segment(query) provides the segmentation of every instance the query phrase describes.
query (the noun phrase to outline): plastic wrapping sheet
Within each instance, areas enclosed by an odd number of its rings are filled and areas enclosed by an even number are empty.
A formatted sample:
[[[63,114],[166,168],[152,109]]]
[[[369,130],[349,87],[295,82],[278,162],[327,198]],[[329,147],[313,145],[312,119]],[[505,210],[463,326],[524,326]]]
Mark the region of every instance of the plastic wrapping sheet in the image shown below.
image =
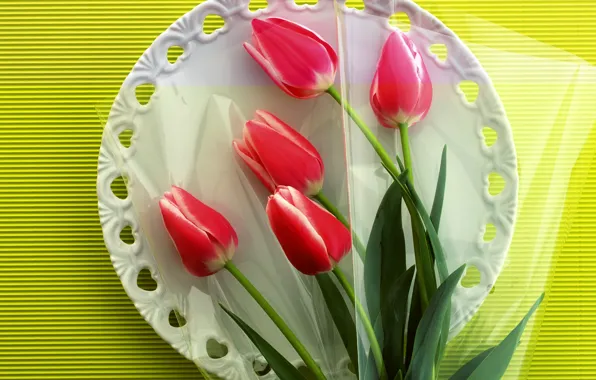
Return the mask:
[[[126,181],[132,219],[119,222],[132,224],[137,243],[142,247],[131,265],[114,260],[114,264],[136,272],[147,266],[158,281],[158,297],[124,286],[149,323],[172,345],[199,366],[234,378],[236,372],[253,379],[271,376],[255,347],[219,307],[219,302],[235,312],[293,363],[301,362],[296,353],[244,289],[226,271],[199,280],[186,272],[163,226],[157,200],[173,185],[181,186],[226,217],[238,233],[240,243],[234,262],[266,297],[332,378],[349,378],[347,356],[315,281],[292,268],[271,232],[264,211],[268,192],[234,154],[232,140],[241,137],[243,125],[259,108],[272,112],[307,137],[321,153],[326,168],[324,192],[349,217],[356,235],[366,243],[379,202],[391,182],[368,143],[338,104],[327,95],[311,100],[294,100],[277,89],[243,50],[241,42],[250,38],[249,23],[240,23],[205,48],[200,57],[185,52],[177,70],[157,79],[156,90],[147,106],[137,106],[135,78],[127,79],[112,108],[112,101],[98,106],[100,118],[106,125],[102,148]],[[419,17],[408,33],[421,49],[433,80],[435,102],[426,120],[410,128],[416,186],[428,208],[432,202],[443,145],[448,147],[447,191],[440,234],[450,272],[465,262],[480,270],[480,275],[468,272],[453,304],[452,335],[440,374],[447,376],[476,354],[501,340],[520,319],[541,292],[547,290],[550,266],[565,228],[564,212],[573,168],[594,128],[596,76],[592,67],[562,52],[553,53],[534,41],[526,40],[527,52],[512,51],[477,40],[465,43],[487,72],[485,76],[468,51],[452,35],[441,32],[430,18]],[[368,102],[370,83],[378,55],[389,30],[380,15],[355,16],[349,13],[314,12],[282,15],[316,30],[337,49],[342,62],[336,83],[343,97],[362,116],[391,155],[401,154],[398,132],[378,126]],[[362,283],[363,264],[355,252],[339,264],[353,279],[361,302],[366,306]],[[514,378],[521,376],[523,359],[532,354],[531,339],[524,339],[508,373]],[[470,27],[492,36],[499,27],[470,16]],[[426,49],[437,43],[446,44],[447,62],[443,62]],[[460,81],[474,80],[478,87],[477,99],[461,90]],[[413,262],[408,214],[403,214],[410,266]],[[118,137],[126,128],[133,131],[130,148],[124,147]],[[480,118],[487,106],[498,114],[505,110],[507,118]],[[223,358],[209,352],[209,343],[226,346]],[[166,326],[169,311],[175,310],[181,327]],[[514,204],[489,201],[504,192]],[[526,38],[499,30],[508,41]],[[500,153],[513,154],[514,163],[495,155]],[[491,246],[491,239],[501,233],[498,246]],[[466,68],[479,75],[466,77]],[[496,173],[505,177],[501,183]]]
[[[572,176],[590,170],[594,147],[592,141],[595,117],[596,69],[577,57],[472,16],[455,13],[450,16],[468,20],[466,32],[475,42],[463,41],[478,60],[488,76],[477,75],[474,64],[453,36],[420,26],[425,20],[413,19],[409,34],[421,51],[433,80],[433,105],[426,119],[410,128],[415,185],[427,209],[431,207],[438,175],[442,146],[448,147],[447,190],[439,234],[450,272],[462,264],[468,264],[468,271],[455,295],[452,307],[451,338],[441,369],[440,378],[447,378],[476,355],[501,341],[522,318],[540,294],[545,291],[547,300],[552,267],[567,232],[567,221],[583,185],[582,180],[571,182]],[[381,165],[376,154],[354,123],[346,119],[352,219],[355,231],[366,240],[370,233],[378,204],[392,180]],[[369,104],[368,90],[375,66],[372,62],[351,57],[347,52],[344,76],[347,83],[345,97],[371,128],[391,155],[401,155],[399,133],[378,126]],[[506,378],[525,378],[524,360],[531,360],[536,334],[540,331],[541,313],[537,313],[535,325],[531,323],[508,369]],[[363,303],[367,302],[363,264],[355,260],[355,278]],[[414,264],[409,216],[402,205],[409,266]],[[494,88],[506,113],[510,128],[501,128],[497,102],[486,95]],[[368,38],[356,33],[345,23],[346,45]],[[378,56],[384,38],[376,38],[366,55]],[[458,94],[465,98],[469,106],[456,110],[461,104]],[[442,52],[434,57],[426,49]],[[517,194],[511,196],[513,182]]]
[[[289,360],[299,366],[300,358],[272,322],[236,280],[225,270],[207,278],[197,278],[187,273],[164,227],[158,204],[160,198],[173,185],[180,186],[226,217],[238,233],[240,244],[233,261],[280,314],[324,370],[333,377],[348,370],[345,350],[326,309],[320,290],[313,278],[300,274],[289,263],[269,227],[265,207],[269,193],[237,156],[232,147],[233,139],[242,137],[242,130],[246,121],[253,118],[257,108],[272,112],[307,137],[320,152],[326,167],[324,193],[346,215],[348,208],[345,154],[341,108],[330,98],[319,98],[307,101],[292,99],[277,88],[244,51],[241,41],[250,39],[249,22],[239,25],[211,46],[214,62],[195,55],[182,60],[176,73],[159,78],[148,104],[130,113],[126,107],[136,107],[134,78],[125,83],[112,107],[110,101],[98,106],[100,116],[106,124],[102,149],[108,151],[119,172],[123,173],[134,218],[133,231],[143,247],[140,259],[133,266],[149,266],[164,295],[149,312],[166,314],[175,309],[182,327],[164,326],[164,317],[158,323],[152,315],[144,315],[157,331],[177,349],[195,362],[199,368],[214,369],[221,376],[254,378],[270,372],[255,348],[241,330],[219,307],[219,302],[239,316]],[[330,43],[336,44],[335,25],[324,18],[304,14],[299,21],[321,33]],[[136,289],[126,288],[140,311],[152,298]],[[213,341],[226,346],[224,358],[214,357],[208,350]],[[131,145],[127,149],[118,138],[125,129],[132,129]],[[347,273],[352,273],[352,264],[349,258],[340,263]]]
[[[469,21],[467,34],[475,36],[474,41],[467,44],[486,69],[502,100],[512,127],[517,156],[519,179],[519,199],[515,231],[505,266],[491,293],[475,317],[450,344],[444,363],[443,372],[446,376],[482,350],[500,341],[521,318],[541,291],[546,291],[544,305],[548,304],[550,284],[554,275],[553,266],[567,238],[570,222],[574,215],[585,184],[587,174],[593,166],[596,88],[596,69],[576,56],[472,16],[465,16]],[[521,343],[507,373],[507,378],[526,378],[544,313],[539,311],[534,322],[527,327],[529,331]],[[495,136],[487,136],[487,142],[494,142]]]

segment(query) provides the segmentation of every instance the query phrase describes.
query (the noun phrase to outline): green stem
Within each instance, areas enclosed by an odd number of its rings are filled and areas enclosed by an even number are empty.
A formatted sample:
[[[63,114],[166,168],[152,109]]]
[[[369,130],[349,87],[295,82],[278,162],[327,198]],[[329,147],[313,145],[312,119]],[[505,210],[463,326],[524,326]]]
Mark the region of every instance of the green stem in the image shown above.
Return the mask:
[[[401,141],[404,158],[405,167],[408,171],[408,177],[410,182],[414,185],[413,176],[412,163],[411,156],[409,140],[408,131],[408,124],[404,123],[400,123],[399,126]]]
[[[399,171],[395,165],[391,157],[385,150],[377,138],[374,134],[348,102],[344,102],[340,94],[334,86],[332,86],[327,91],[345,110],[359,128],[375,150],[384,165],[389,172],[396,177],[399,176]]]
[[[349,222],[345,217],[329,199],[321,192],[320,192],[313,197],[319,202],[319,203],[339,220],[346,227],[351,230],[351,227]],[[366,249],[362,242],[359,238],[354,231],[352,231],[353,241],[354,245],[363,262],[366,255]]]
[[[357,300],[353,289],[342,270],[337,265],[333,270],[333,272],[344,289],[356,309],[356,311],[359,315],[364,327],[366,333],[370,342],[372,354],[374,358],[380,376],[380,380],[387,380],[388,377],[383,360],[382,351],[377,339],[374,329],[366,312],[361,303]]]
[[[254,299],[271,319],[294,348],[304,362],[306,366],[310,368],[318,380],[326,380],[325,376],[318,365],[286,323],[270,304],[250,281],[233,263],[232,261],[228,261],[225,266],[225,267],[238,281]]]
[[[375,135],[348,102],[343,100],[338,90],[332,85],[327,91],[345,110],[362,132],[378,155],[384,167],[397,182],[400,172]],[[417,272],[416,277],[419,284],[423,303],[427,303],[430,298],[429,295],[430,290],[426,283],[425,276],[430,276],[430,279],[434,278],[433,273],[425,274],[424,267],[417,265],[430,258],[423,258],[416,254]],[[415,209],[408,207],[410,213],[412,218],[412,226],[414,229],[414,215]],[[411,176],[411,169],[408,174]],[[408,145],[408,153],[409,151],[409,143]]]

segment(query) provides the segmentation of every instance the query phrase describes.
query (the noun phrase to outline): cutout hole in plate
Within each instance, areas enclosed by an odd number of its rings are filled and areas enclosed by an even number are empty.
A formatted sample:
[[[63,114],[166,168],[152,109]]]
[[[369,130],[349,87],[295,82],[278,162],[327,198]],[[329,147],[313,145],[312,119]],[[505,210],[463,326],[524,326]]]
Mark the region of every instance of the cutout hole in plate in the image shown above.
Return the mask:
[[[128,225],[121,230],[120,235],[120,239],[126,244],[130,245],[134,244],[135,240],[135,239],[134,235],[132,231],[132,226]]]
[[[489,193],[494,196],[498,195],[499,194],[504,190],[505,186],[505,179],[499,174],[495,172],[493,172],[489,174]]]
[[[479,86],[476,82],[469,80],[465,80],[460,82],[458,87],[465,97],[467,102],[471,104],[475,103],[476,99],[478,98],[479,90]]]
[[[391,26],[399,28],[400,30],[404,32],[408,32],[411,28],[411,24],[409,16],[404,12],[398,12],[389,17],[389,23]]]
[[[118,198],[123,200],[127,198],[128,194],[127,192],[126,181],[123,176],[117,176],[112,182],[110,186],[113,194]]]
[[[213,14],[210,14],[205,17],[203,24],[203,33],[206,34],[211,34],[215,32],[216,30],[220,29],[224,26],[225,22],[225,21],[221,16]]]
[[[466,269],[465,275],[464,276],[461,281],[461,285],[466,288],[471,288],[475,287],[479,285],[481,281],[481,274],[477,267],[473,265],[469,265]]]
[[[271,367],[266,361],[262,360],[254,360],[253,363],[253,369],[255,373],[258,377],[264,376],[271,372]]]
[[[130,129],[124,129],[118,136],[118,138],[120,142],[125,148],[129,148],[131,144],[131,140],[133,135],[133,131]]]
[[[313,5],[317,4],[318,0],[295,0],[295,3],[298,5]]]
[[[167,57],[168,61],[173,65],[184,52],[183,48],[179,46],[175,45],[169,48],[167,53]]]
[[[489,242],[493,240],[496,236],[497,231],[495,225],[491,223],[485,225],[485,231],[483,235],[483,239],[485,242]]]
[[[168,319],[170,326],[175,327],[182,327],[186,325],[186,321],[185,318],[176,310],[174,309],[170,311]]]
[[[149,269],[145,268],[140,271],[139,272],[137,278],[137,286],[141,289],[149,292],[153,291],[157,289],[157,283],[153,278]]]
[[[430,52],[434,54],[439,61],[444,62],[447,60],[447,56],[448,52],[447,47],[445,44],[437,43],[438,44],[434,44],[429,47]]]
[[[224,344],[223,344],[212,338],[207,341],[206,346],[207,353],[210,358],[215,359],[220,359],[224,357],[228,354],[228,347]]]
[[[267,2],[262,0],[250,0],[249,7],[249,8],[252,12],[256,12],[255,11],[267,8],[268,6]]]
[[[489,127],[483,127],[482,132],[486,146],[489,147],[493,145],[496,142],[497,138],[497,133],[493,128]]]
[[[148,104],[151,98],[151,97],[155,91],[155,87],[154,85],[149,83],[138,85],[135,90],[135,95],[137,100],[139,104],[144,106]]]

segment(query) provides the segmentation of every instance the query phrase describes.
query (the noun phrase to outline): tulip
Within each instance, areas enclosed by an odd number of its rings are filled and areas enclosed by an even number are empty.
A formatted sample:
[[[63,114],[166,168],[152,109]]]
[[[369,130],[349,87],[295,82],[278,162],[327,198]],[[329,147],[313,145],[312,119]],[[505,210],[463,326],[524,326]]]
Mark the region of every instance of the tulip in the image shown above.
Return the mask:
[[[237,153],[272,194],[279,185],[291,186],[308,195],[315,195],[319,193],[323,185],[324,166],[320,155],[310,142],[291,127],[270,113],[258,110],[254,120],[247,121],[243,133],[243,140],[234,140],[233,145]]]
[[[331,271],[351,249],[351,235],[349,230],[330,213],[313,201],[292,187],[280,186],[274,195],[270,196],[266,210],[271,227],[286,255],[293,266],[302,273],[310,275]]]
[[[325,92],[333,85],[338,64],[338,56],[332,47],[317,34],[311,30],[290,21],[280,18],[271,17],[263,20],[256,19],[252,20],[252,44],[243,43],[246,50],[281,89],[295,98],[306,99],[315,97]]]
[[[190,274],[200,277],[204,277],[215,273],[222,269],[232,258],[238,245],[238,239],[235,231],[228,221],[219,213],[201,202],[189,193],[179,187],[173,186],[170,192],[166,192],[159,203],[165,226],[182,259],[183,264]]]
[[[238,239],[236,233],[228,221],[219,213],[207,206],[183,189],[173,186],[170,192],[166,192],[159,203],[166,228],[179,253],[186,268],[192,274],[199,277],[205,277],[215,273],[224,268],[238,281],[261,307],[288,340],[305,363],[313,372],[318,380],[326,379],[320,368],[304,346],[283,319],[267,300],[231,260],[238,245]]]
[[[395,31],[389,37],[384,45],[370,91],[370,103],[380,123],[387,128],[398,128],[402,125],[408,126],[423,119],[429,111],[432,99],[432,84],[425,65],[419,52],[414,43],[403,32]]]

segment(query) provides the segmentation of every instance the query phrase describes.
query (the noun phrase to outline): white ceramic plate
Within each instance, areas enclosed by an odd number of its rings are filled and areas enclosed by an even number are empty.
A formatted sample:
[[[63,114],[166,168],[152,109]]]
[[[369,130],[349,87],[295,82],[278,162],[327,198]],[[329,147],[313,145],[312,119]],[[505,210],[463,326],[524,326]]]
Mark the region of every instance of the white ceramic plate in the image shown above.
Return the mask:
[[[327,169],[325,191],[348,212],[346,185],[350,185],[350,210],[355,230],[362,236],[368,236],[376,208],[389,182],[371,148],[348,120],[344,139],[341,109],[326,96],[307,101],[294,100],[282,93],[247,55],[240,44],[250,39],[250,19],[275,15],[297,21],[317,31],[335,47],[342,41],[342,80],[351,102],[391,152],[400,151],[395,132],[378,127],[368,104],[368,88],[382,44],[391,29],[387,19],[396,12],[406,12],[412,24],[409,34],[419,47],[435,85],[433,105],[427,119],[411,128],[416,184],[426,205],[432,202],[443,144],[448,146],[447,190],[440,234],[451,271],[465,263],[476,266],[481,274],[480,283],[471,288],[459,287],[453,301],[451,334],[460,330],[480,306],[501,271],[513,233],[517,199],[516,157],[510,127],[499,99],[487,75],[465,45],[436,18],[410,1],[368,0],[364,10],[347,9],[342,2],[322,0],[315,6],[297,6],[291,1],[271,0],[268,9],[250,13],[247,0],[209,0],[183,16],[154,41],[132,69],[111,109],[100,151],[97,182],[100,216],[105,240],[117,273],[138,310],[159,335],[180,352],[209,371],[227,379],[258,378],[250,364],[257,354],[238,330],[222,317],[214,300],[222,300],[253,324],[285,355],[299,365],[298,357],[231,278],[224,273],[203,281],[190,277],[184,270],[164,231],[156,199],[172,184],[182,185],[224,214],[239,232],[241,246],[235,261],[288,320],[332,378],[350,377],[345,356],[332,326],[306,300],[317,296],[308,280],[292,271],[267,227],[262,205],[267,195],[236,161],[231,149],[231,139],[240,136],[243,122],[257,107],[273,111],[310,138],[323,153]],[[148,267],[159,286],[153,291],[145,291],[136,285],[139,271]],[[203,20],[211,13],[225,18],[225,27],[210,35],[203,33]],[[157,87],[148,105],[140,105],[135,96],[135,88],[149,82]],[[129,178],[127,199],[118,199],[111,190],[110,184],[121,174]],[[457,85],[465,79],[479,84],[478,98],[469,104]],[[505,179],[504,190],[495,196],[488,193],[488,176],[495,171]],[[228,346],[228,353],[222,359],[209,358],[206,346],[211,339]],[[167,318],[174,308],[185,316],[187,324],[180,328],[171,326]],[[448,58],[442,63],[429,49],[432,44],[446,44]],[[491,147],[486,146],[481,130],[486,126],[496,131],[498,139]],[[132,226],[136,243],[127,245],[119,237],[122,228]],[[170,46],[180,46],[185,50],[175,63],[168,62],[167,53]],[[124,130],[134,131],[129,149],[117,140]],[[482,239],[487,223],[496,226],[496,236],[490,242]],[[348,144],[348,177],[346,181],[344,142]],[[357,280],[360,272],[358,264],[354,269]],[[345,262],[346,270],[352,270],[351,262]],[[272,372],[260,378],[276,378]]]

